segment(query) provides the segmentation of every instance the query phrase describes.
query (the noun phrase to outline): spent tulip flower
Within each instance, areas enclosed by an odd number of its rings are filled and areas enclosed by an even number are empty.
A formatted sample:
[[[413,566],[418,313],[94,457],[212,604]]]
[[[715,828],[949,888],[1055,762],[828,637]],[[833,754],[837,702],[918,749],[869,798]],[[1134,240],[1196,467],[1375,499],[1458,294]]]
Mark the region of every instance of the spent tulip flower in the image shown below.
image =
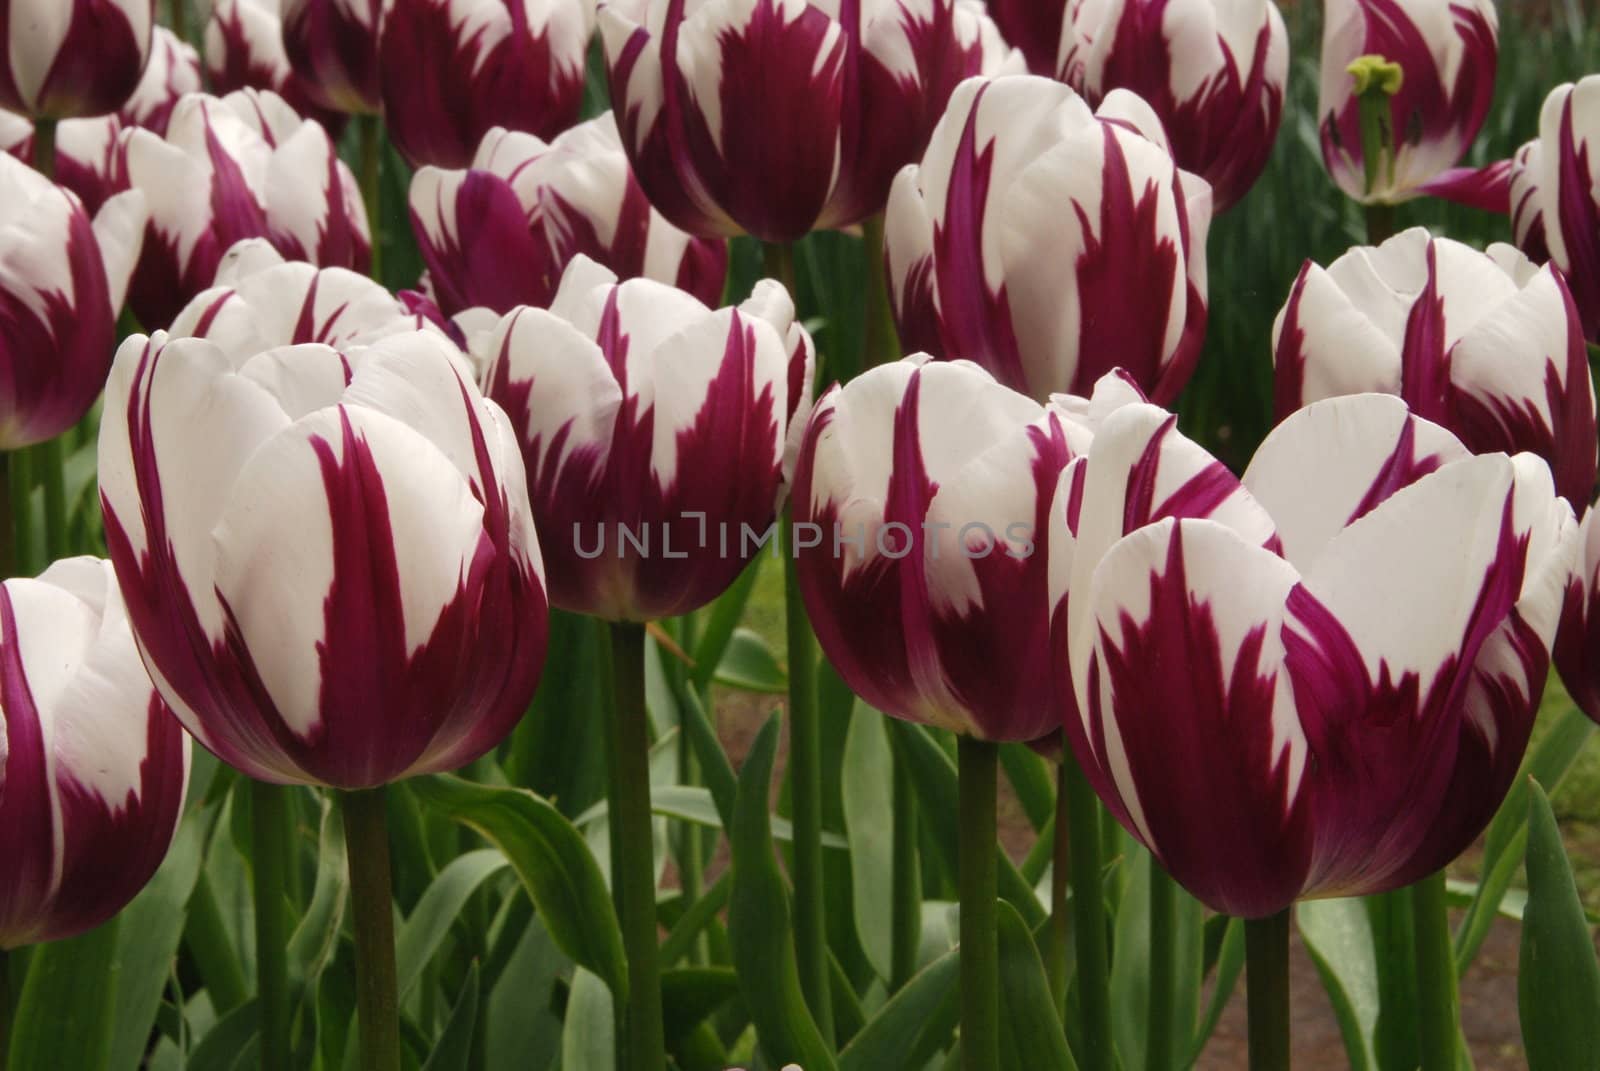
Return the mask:
[[[1263,443],[1241,481],[1175,429],[1175,416],[1137,404],[1112,414],[1060,479],[1049,534],[1052,641],[1067,736],[1092,785],[1123,825],[1194,895],[1218,912],[1250,918],[1274,915],[1297,899],[1361,895],[1397,889],[1436,872],[1481,834],[1514,779],[1536,717],[1578,534],[1570,507],[1556,495],[1547,465],[1531,455],[1472,454],[1446,430],[1411,414],[1397,397],[1369,393],[1317,402],[1286,419]]]
[[[414,166],[467,167],[486,134],[498,127],[551,138],[576,123],[584,94],[587,51],[594,27],[594,0],[392,0],[383,21],[379,61],[385,124],[396,147]]]
[[[318,120],[336,136],[342,128],[343,114],[319,106],[289,62],[282,37],[281,0],[214,0],[204,33],[204,59],[207,78],[214,93],[225,94],[246,88],[272,90],[300,114]]]
[[[1211,216],[1211,192],[1204,180],[1175,166],[1156,115],[1135,94],[1114,89],[1094,113],[1072,89],[1046,78],[1020,76],[966,81],[955,93],[920,165],[908,167],[897,177],[887,213],[885,249],[895,315],[906,350],[974,360],[1004,384],[1044,402],[1053,393],[1087,394],[1100,377],[1119,366],[1156,402],[1167,403],[1183,388],[1201,351],[1207,314],[1205,244]]]
[[[434,293],[443,311],[451,315],[471,307],[486,307],[503,314],[520,305],[547,307],[555,295],[565,266],[580,252],[624,278],[647,277],[686,290],[708,306],[720,302],[729,258],[722,240],[694,238],[677,229],[653,209],[630,169],[610,113],[575,127],[548,144],[533,135],[495,129],[485,137],[469,171],[447,171],[425,166],[413,178],[410,197],[412,223]]]
[[[139,657],[110,565],[92,557],[57,561],[36,579],[12,578],[0,585],[0,856],[7,861],[0,882],[0,951],[70,937],[99,925],[121,910],[149,880],[164,859],[182,814],[191,750],[190,739],[157,694]]]
[[[1558,271],[1538,267],[1510,245],[1492,245],[1486,253],[1415,227],[1376,247],[1356,247],[1325,268],[1307,261],[1274,325],[1275,399],[1278,419],[1309,403],[1336,395],[1379,392],[1401,395],[1415,415],[1446,427],[1474,452],[1534,453],[1550,464],[1558,492],[1580,511],[1593,494],[1596,472],[1596,399],[1576,307]]]
[[[1005,41],[1021,50],[1026,58],[1029,71],[1044,76],[1053,76],[1057,71],[1068,0],[987,0],[987,9]]]
[[[1262,173],[1276,140],[1282,114],[1289,57],[1287,28],[1273,0],[1074,0],[1068,9],[1059,77],[1096,105],[1109,91],[1119,88],[1133,91],[1150,104],[1162,122],[1178,166],[1204,177],[1212,185],[1217,213],[1238,202]]]
[[[505,415],[478,392],[452,346],[434,333],[397,334],[343,351],[315,344],[274,348],[239,359],[210,340],[157,335],[125,341],[112,370],[99,446],[101,493],[108,542],[138,643],[158,689],[191,734],[221,759],[259,780],[358,789],[461,766],[494,747],[520,718],[540,676],[547,630],[543,572],[516,441]]]
[[[618,125],[638,178],[654,205],[675,225],[702,237],[749,234],[768,242],[794,241],[812,230],[848,226],[882,211],[896,171],[919,157],[955,86],[966,76],[1022,70],[1022,57],[1005,46],[991,20],[974,0],[779,0],[608,0],[599,13]]]
[[[647,621],[681,615],[719,596],[763,545],[787,485],[810,404],[815,349],[782,286],[769,280],[758,283],[750,299],[736,308],[710,309],[691,295],[650,279],[617,282],[612,274],[580,254],[568,269],[551,309],[517,308],[473,345],[487,361],[485,391],[509,413],[525,456],[529,491],[539,521],[553,606],[614,621]]]
[[[139,84],[150,57],[155,0],[7,0],[0,8],[0,107],[33,118],[59,119],[109,114],[121,108]]]
[[[376,115],[382,108],[378,62],[379,35],[384,12],[390,0],[280,0],[283,44],[290,65],[307,94],[317,106],[332,112],[353,115]]]

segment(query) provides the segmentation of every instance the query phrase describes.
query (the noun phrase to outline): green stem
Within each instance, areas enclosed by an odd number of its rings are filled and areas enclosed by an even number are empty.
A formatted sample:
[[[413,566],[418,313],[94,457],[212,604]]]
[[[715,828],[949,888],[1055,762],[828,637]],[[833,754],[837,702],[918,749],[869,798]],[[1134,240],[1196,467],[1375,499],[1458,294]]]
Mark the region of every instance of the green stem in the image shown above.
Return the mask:
[[[997,917],[997,826],[996,809],[998,745],[964,735],[958,737],[959,803],[960,818],[959,865],[961,1014],[961,1047],[963,1071],[996,1071],[999,1059],[999,1023]]]
[[[798,304],[798,300],[793,245],[789,243],[765,243],[763,247],[763,266],[765,275],[780,282],[789,293],[792,299]]]
[[[1246,920],[1248,1031],[1249,1071],[1288,1071],[1290,1064],[1290,1044],[1288,945],[1290,909],[1266,918]]]
[[[0,518],[0,579],[21,575],[20,561],[15,543],[18,523],[15,513],[15,501],[13,497],[13,474],[14,460],[19,454],[10,451],[0,454],[0,510],[4,510],[4,516]]]
[[[664,1025],[660,986],[658,926],[656,912],[649,760],[650,737],[645,695],[645,629],[640,623],[618,622],[610,626],[611,656],[614,685],[611,782],[612,788],[611,834],[619,850],[614,851],[612,880],[629,966],[628,1003],[618,1021],[626,1071],[663,1071],[665,1054]]]
[[[170,0],[169,14],[171,31],[181,40],[188,41],[188,35],[187,0]]]
[[[893,809],[892,846],[891,991],[897,991],[909,981],[916,971],[921,934],[921,877],[918,845],[919,825],[914,787],[904,755],[896,748],[893,755],[892,805]]]
[[[255,917],[258,1001],[261,1025],[260,1038],[261,1071],[290,1071],[287,971],[287,905],[285,900],[286,840],[283,830],[287,818],[286,797],[290,789],[257,781],[251,781],[252,874]]]
[[[375,280],[382,281],[382,202],[381,189],[382,117],[377,115],[361,115],[356,117],[360,140],[360,185],[367,217],[371,243],[371,259],[370,274]]]
[[[38,118],[34,125],[33,158],[35,170],[53,181],[55,176],[57,129],[58,120],[51,118]]]
[[[898,359],[900,348],[890,300],[883,253],[884,231],[884,216],[878,213],[863,222],[863,251],[866,282],[866,301],[861,371]]]
[[[1176,976],[1176,956],[1174,924],[1176,885],[1153,855],[1148,857],[1149,877],[1149,942],[1146,1068],[1150,1071],[1170,1071],[1173,1064],[1176,1041],[1173,1028]]]
[[[1446,879],[1443,870],[1411,886],[1420,1014],[1421,1071],[1455,1071],[1457,1064],[1457,1041],[1459,1033],[1457,975],[1447,909]]]
[[[41,443],[34,447],[43,487],[45,546],[47,560],[53,561],[65,557],[70,553],[68,520],[65,487],[65,459],[62,439],[58,437]]]
[[[1084,1071],[1109,1071],[1113,1067],[1105,909],[1102,887],[1101,804],[1068,747],[1063,756],[1062,770],[1067,800],[1067,815],[1074,921],[1073,925],[1082,1047],[1079,1063]]]
[[[0,1071],[5,1071],[9,1061],[12,1013],[11,1003],[10,970],[9,951],[0,947]]]
[[[31,451],[25,448],[9,453],[9,486],[12,526],[12,563],[13,575],[34,577],[39,570],[35,543],[32,510],[34,479]]]
[[[1071,841],[1066,767],[1071,755],[1064,755],[1062,765],[1058,767],[1052,843],[1050,938],[1044,953],[1045,966],[1058,1013],[1064,1016],[1067,1008],[1067,963],[1066,950],[1070,935],[1068,893],[1072,871],[1070,859]]]
[[[1368,245],[1377,246],[1386,241],[1396,233],[1395,207],[1393,205],[1373,203],[1365,206],[1364,211]]]
[[[402,1065],[397,976],[394,940],[392,881],[385,787],[338,793],[347,843],[352,917],[355,937],[357,1006],[362,1071],[399,1071]]]
[[[188,903],[184,941],[219,1017],[244,1003],[249,997],[248,984],[207,872],[201,868]]]

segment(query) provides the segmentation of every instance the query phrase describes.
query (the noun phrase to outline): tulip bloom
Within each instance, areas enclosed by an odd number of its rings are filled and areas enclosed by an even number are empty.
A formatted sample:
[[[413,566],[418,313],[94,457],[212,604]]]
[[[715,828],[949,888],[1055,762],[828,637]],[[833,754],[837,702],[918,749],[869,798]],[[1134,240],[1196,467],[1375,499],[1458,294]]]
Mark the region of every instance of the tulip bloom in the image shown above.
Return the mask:
[[[686,15],[686,0],[610,0],[599,15],[621,136],[640,182],[657,208],[673,223],[692,234],[711,237],[748,233],[770,243],[796,240],[812,230],[850,225],[882,211],[895,173],[920,155],[956,84],[967,76],[1021,69],[1022,57],[1008,50],[982,8],[969,0],[885,0],[841,5],[837,0],[719,0]]]
[[[1274,325],[1277,418],[1281,419],[1310,402],[1342,394],[1378,392],[1400,395],[1416,415],[1447,427],[1475,453],[1528,451],[1543,458],[1551,466],[1558,492],[1580,510],[1593,495],[1596,472],[1596,408],[1586,350],[1574,303],[1559,273],[1535,265],[1509,245],[1492,245],[1487,254],[1415,227],[1378,246],[1354,248],[1325,269],[1307,261]]]
[[[1556,496],[1546,464],[1531,455],[1471,455],[1447,430],[1412,415],[1398,398],[1369,394],[1318,402],[1286,419],[1263,443],[1241,482],[1175,429],[1175,417],[1151,406],[1127,406],[1104,421],[1087,452],[1062,473],[1049,530],[1052,641],[1068,739],[1089,779],[1113,813],[1191,893],[1218,912],[1250,918],[1276,914],[1297,899],[1371,894],[1399,888],[1435,872],[1471,843],[1492,817],[1517,771],[1537,712],[1578,531],[1569,506]]]
[[[91,557],[58,561],[36,579],[13,578],[0,585],[0,857],[7,861],[0,882],[0,950],[66,938],[96,927],[120,911],[141,889],[163,861],[181,819],[191,752],[189,739],[155,691],[140,660],[110,566]]]
[[[144,253],[131,285],[130,300],[137,317],[147,326],[165,326],[193,296],[212,283],[221,257],[239,239],[265,237],[288,258],[365,271],[371,255],[367,219],[355,178],[339,158],[325,130],[312,120],[302,120],[275,93],[245,90],[220,99],[197,94],[185,97],[174,111],[165,140],[141,129],[130,132],[124,146],[128,184],[146,194],[151,209]]]
[[[342,114],[377,114],[381,109],[378,55],[380,25],[390,0],[282,0],[282,37],[287,59],[311,100],[320,108]]]
[[[1079,1],[1068,12],[1059,77],[1096,105],[1111,89],[1129,89],[1149,103],[1161,120],[1178,166],[1203,176],[1213,187],[1217,213],[1237,202],[1261,175],[1277,138],[1288,72],[1288,34],[1281,15],[1272,0],[1220,3],[1216,0],[1113,0],[1104,4]]]
[[[139,645],[159,690],[188,730],[219,758],[259,780],[357,789],[461,766],[493,748],[519,719],[540,675],[547,629],[543,572],[514,435],[502,411],[482,398],[447,342],[429,333],[392,334],[368,348],[280,347],[238,358],[207,339],[170,339],[161,334],[125,341],[112,370],[98,450],[107,539]]]
[[[0,12],[0,107],[33,118],[65,118],[103,115],[121,109],[140,81],[150,55],[155,0],[7,0]]]
[[[385,122],[395,145],[413,166],[467,167],[486,134],[499,127],[551,138],[576,122],[584,94],[587,48],[594,29],[594,0],[392,0],[383,22],[379,60]]]
[[[143,127],[164,135],[172,111],[182,96],[202,90],[199,53],[165,27],[157,27],[154,32],[149,62],[141,80],[118,114],[125,125]]]
[[[279,0],[215,0],[203,35],[206,73],[214,93],[224,94],[247,88],[270,90],[282,97],[298,114],[321,121],[335,136],[342,128],[343,114],[317,106],[299,75],[291,68],[284,44]]]
[[[1046,561],[1042,540],[1059,471],[1088,448],[1093,426],[1120,405],[1143,400],[1135,388],[1115,374],[1105,377],[1091,402],[1069,408],[1067,398],[1046,407],[1002,385],[983,369],[967,361],[937,362],[920,355],[871,370],[821,397],[807,427],[796,471],[793,504],[798,582],[821,647],[851,689],[884,713],[991,741],[1034,741],[1060,727],[1051,698]]]
[[[1098,378],[1120,365],[1153,400],[1165,403],[1178,395],[1200,354],[1206,319],[1205,244],[1212,200],[1208,184],[1174,165],[1156,115],[1131,92],[1112,91],[1095,114],[1072,89],[1051,80],[1024,76],[966,82],[956,91],[920,166],[908,167],[897,177],[886,217],[886,254],[895,314],[906,349],[970,359],[986,367],[1000,382],[1044,402],[1053,393],[1087,394]]]
[[[1062,37],[1069,0],[988,0],[987,9],[1005,41],[1024,52],[1030,72],[1044,76],[1053,76],[1058,70]]]
[[[1476,136],[1489,110],[1496,70],[1498,22],[1493,0],[1329,0],[1325,8],[1318,110],[1324,163],[1337,185],[1351,198],[1367,203],[1394,203],[1425,193],[1469,199],[1483,176],[1469,169],[1452,170]],[[1402,67],[1402,83],[1389,102],[1389,119],[1395,140],[1393,160],[1379,171],[1372,190],[1367,189],[1358,100],[1349,66],[1356,58],[1375,54]]]
[[[1512,164],[1511,191],[1514,228],[1518,244],[1536,260],[1550,260],[1564,272],[1578,306],[1585,336],[1600,344],[1600,75],[1591,75],[1576,83],[1559,86],[1544,101],[1538,139],[1523,147]]]
[[[412,222],[435,295],[446,314],[483,306],[504,314],[519,305],[547,307],[555,295],[564,268],[578,253],[588,256],[624,278],[646,277],[677,286],[710,306],[720,302],[727,268],[727,246],[720,240],[690,238],[653,209],[630,169],[609,112],[568,131],[548,145],[535,136],[495,129],[481,143],[470,171],[423,168],[414,176],[410,196]]]
[[[1600,723],[1600,524],[1595,520],[1600,511],[1590,508],[1584,517],[1580,529],[1580,548],[1574,570],[1568,580],[1559,629],[1554,647],[1554,663],[1573,701],[1592,719]]]
[[[52,439],[78,422],[101,393],[115,341],[115,327],[144,230],[145,209],[142,194],[128,193],[112,199],[93,220],[77,198],[10,155],[0,154],[0,321],[6,328],[0,335],[0,449],[10,450]]]
[[[618,283],[614,275],[581,255],[574,260],[550,309],[518,308],[474,347],[487,359],[486,392],[509,412],[526,460],[528,483],[548,562],[552,605],[614,621],[646,621],[688,613],[722,593],[764,543],[785,489],[810,405],[815,349],[781,285],[764,280],[740,307],[711,310],[690,295],[645,278]]]

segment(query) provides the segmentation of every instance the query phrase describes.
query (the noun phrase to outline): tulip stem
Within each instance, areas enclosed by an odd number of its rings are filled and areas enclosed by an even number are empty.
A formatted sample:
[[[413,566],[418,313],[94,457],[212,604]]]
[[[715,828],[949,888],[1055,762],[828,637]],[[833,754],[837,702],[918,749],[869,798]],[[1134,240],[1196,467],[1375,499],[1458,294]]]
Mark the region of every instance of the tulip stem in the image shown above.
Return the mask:
[[[287,905],[284,897],[288,839],[283,830],[288,819],[287,788],[251,780],[251,852],[257,958],[257,992],[260,1015],[260,1054],[262,1071],[286,1071],[290,1068],[287,972]]]
[[[1149,948],[1146,1065],[1147,1071],[1170,1071],[1174,1058],[1173,1014],[1177,970],[1174,925],[1176,902],[1176,884],[1152,853],[1148,858],[1149,876]]]
[[[1250,1071],[1287,1071],[1290,1066],[1290,1044],[1288,945],[1290,908],[1269,917],[1245,920],[1247,966],[1248,1042]]]
[[[27,447],[9,452],[7,459],[8,492],[11,517],[12,554],[10,564],[10,575],[32,577],[39,571],[36,559],[32,507],[34,483],[31,451]]]
[[[9,951],[0,947],[0,1071],[4,1071],[8,1067],[12,1018]]]
[[[996,848],[997,834],[996,809],[998,746],[963,734],[958,739],[960,833],[959,850],[961,1038],[962,1071],[996,1071],[999,1058],[999,983],[997,929],[998,874]]]
[[[1042,950],[1047,974],[1058,1014],[1065,1018],[1068,1010],[1067,995],[1068,983],[1066,950],[1071,937],[1068,900],[1072,872],[1070,860],[1071,844],[1066,765],[1065,761],[1057,768],[1054,824],[1046,827],[1052,838],[1051,891],[1051,908],[1048,946]]]
[[[763,267],[766,277],[774,279],[782,284],[798,306],[798,298],[793,245],[789,243],[764,243],[763,248]]]
[[[884,233],[884,216],[878,213],[863,222],[863,251],[866,282],[866,303],[863,350],[859,372],[899,358],[899,343],[890,301],[883,253]]]
[[[918,845],[918,817],[914,787],[904,754],[896,747],[893,754],[892,793],[892,881],[891,992],[895,992],[909,982],[916,970],[921,934],[921,881]]]
[[[63,440],[57,436],[34,447],[40,468],[43,487],[46,559],[53,561],[67,556],[69,538],[68,515],[65,491],[64,470],[65,461]]]
[[[58,121],[52,118],[40,118],[34,121],[33,160],[35,170],[53,182],[55,177],[57,125]]]
[[[1071,881],[1073,890],[1074,934],[1082,1051],[1079,1062],[1084,1071],[1108,1071],[1113,1067],[1104,900],[1102,889],[1101,805],[1068,746],[1063,748],[1062,771],[1068,813]]]
[[[368,225],[371,246],[370,275],[375,281],[382,282],[382,196],[381,191],[382,117],[377,115],[361,115],[356,117],[360,141],[360,184]]]
[[[1421,1071],[1454,1071],[1457,1065],[1457,1041],[1459,1032],[1457,972],[1447,910],[1446,878],[1442,870],[1412,886],[1413,920],[1420,1014]]]
[[[172,32],[182,41],[188,41],[187,0],[170,0],[169,14]]]
[[[611,665],[614,684],[610,780],[611,786],[612,885],[629,966],[628,1004],[618,1021],[619,1041],[627,1071],[663,1071],[665,1054],[664,1023],[661,998],[649,760],[650,737],[645,692],[645,629],[639,623],[617,622],[610,625]]]
[[[399,1071],[402,1064],[397,976],[394,940],[392,883],[385,789],[381,788],[338,792],[347,845],[356,958],[358,1024],[362,1071]]]

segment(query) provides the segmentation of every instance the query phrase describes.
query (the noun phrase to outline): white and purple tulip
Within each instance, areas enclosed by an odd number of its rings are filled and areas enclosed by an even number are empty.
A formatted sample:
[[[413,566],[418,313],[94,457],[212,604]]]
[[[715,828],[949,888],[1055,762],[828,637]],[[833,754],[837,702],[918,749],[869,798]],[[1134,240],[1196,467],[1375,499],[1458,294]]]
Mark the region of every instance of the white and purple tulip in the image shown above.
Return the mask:
[[[382,107],[378,55],[380,30],[384,14],[392,0],[280,0],[283,44],[290,65],[308,96],[319,108],[342,114],[380,114]]]
[[[119,116],[125,126],[139,126],[164,135],[172,111],[182,96],[202,90],[200,55],[194,47],[181,40],[170,30],[158,26],[154,31],[149,61],[141,81],[119,111]]]
[[[487,363],[486,392],[509,412],[526,461],[527,485],[540,526],[553,606],[610,620],[646,621],[689,613],[722,593],[763,546],[788,484],[810,405],[815,353],[811,338],[795,317],[792,300],[778,283],[763,280],[738,308],[710,309],[691,295],[646,278],[618,283],[611,273],[580,254],[574,259],[549,310],[518,307],[473,346]]]
[[[1581,545],[1573,571],[1569,579],[1553,653],[1554,663],[1571,698],[1593,720],[1600,724],[1600,523],[1595,520],[1600,512],[1590,507],[1580,525]]]
[[[906,350],[974,360],[1007,386],[1045,402],[1053,392],[1085,395],[1110,369],[1122,367],[1152,399],[1163,404],[1177,397],[1199,357],[1207,316],[1205,243],[1211,219],[1211,192],[1206,181],[1175,166],[1155,114],[1135,94],[1114,89],[1095,114],[1074,91],[1057,81],[1031,76],[968,80],[957,89],[920,165],[908,166],[896,179],[887,214],[885,251],[896,318]]]
[[[728,264],[727,244],[717,239],[696,239],[679,230],[653,209],[631,171],[610,112],[571,129],[548,144],[533,135],[494,129],[484,138],[469,171],[447,171],[425,166],[413,178],[410,195],[411,220],[437,301],[447,315],[482,306],[503,314],[520,305],[547,307],[554,298],[565,266],[580,252],[625,279],[645,277],[676,286],[710,306],[720,302]]]
[[[918,158],[955,87],[964,77],[1022,69],[1023,57],[1009,49],[977,0],[607,0],[599,13],[618,125],[638,178],[654,205],[677,226],[702,238],[749,234],[768,242],[794,241],[810,231],[851,225],[882,211],[896,171]]]
[[[1550,464],[1558,492],[1580,511],[1593,495],[1597,467],[1595,395],[1577,310],[1559,271],[1537,267],[1509,244],[1492,245],[1486,253],[1415,227],[1376,247],[1356,247],[1325,268],[1307,261],[1274,325],[1275,407],[1279,420],[1312,401],[1370,391],[1400,395],[1416,416],[1445,426],[1475,453],[1533,453]]]
[[[121,910],[145,885],[164,859],[182,815],[191,751],[190,739],[158,695],[140,659],[110,564],[91,557],[54,562],[38,579],[12,578],[0,585],[0,858],[7,860],[0,881],[0,951],[66,938],[98,926]]]
[[[355,789],[459,767],[493,748],[519,720],[540,676],[548,628],[543,570],[515,437],[503,411],[483,398],[451,345],[434,333],[395,334],[346,351],[316,344],[272,348],[240,358],[209,340],[158,335],[125,341],[112,370],[98,450],[107,540],[140,648],[162,695],[197,740],[229,764],[261,780]]]
[[[66,118],[104,115],[120,110],[139,84],[150,56],[155,0],[5,0],[0,5],[0,107],[33,118]]]
[[[1273,0],[1073,0],[1068,9],[1058,76],[1096,105],[1111,89],[1129,89],[1143,98],[1160,118],[1178,166],[1203,176],[1213,187],[1215,210],[1220,213],[1243,197],[1263,171],[1276,140],[1282,114],[1289,56],[1287,28]]]
[[[1533,455],[1472,454],[1444,428],[1416,417],[1395,397],[1370,393],[1318,402],[1286,419],[1263,443],[1241,481],[1176,430],[1174,416],[1151,406],[1126,406],[1103,422],[1086,455],[1061,474],[1049,534],[1055,666],[1068,739],[1091,782],[1121,823],[1195,896],[1218,912],[1249,918],[1274,914],[1298,899],[1370,894],[1399,888],[1437,871],[1481,834],[1514,778],[1538,709],[1579,531],[1569,506],[1556,495],[1547,465]]]
[[[383,21],[379,61],[385,123],[395,145],[413,166],[467,168],[485,136],[498,127],[549,139],[576,123],[583,97],[588,44],[595,28],[594,0],[392,0]]]
[[[987,0],[987,10],[999,29],[1005,41],[1024,52],[1030,72],[1044,76],[1054,76],[1059,68],[1060,51],[1068,0]]]
[[[204,33],[204,59],[207,78],[214,94],[225,94],[244,89],[266,89],[278,94],[299,114],[320,121],[336,138],[343,127],[345,115],[319,106],[290,65],[283,40],[280,0],[214,0]]]

